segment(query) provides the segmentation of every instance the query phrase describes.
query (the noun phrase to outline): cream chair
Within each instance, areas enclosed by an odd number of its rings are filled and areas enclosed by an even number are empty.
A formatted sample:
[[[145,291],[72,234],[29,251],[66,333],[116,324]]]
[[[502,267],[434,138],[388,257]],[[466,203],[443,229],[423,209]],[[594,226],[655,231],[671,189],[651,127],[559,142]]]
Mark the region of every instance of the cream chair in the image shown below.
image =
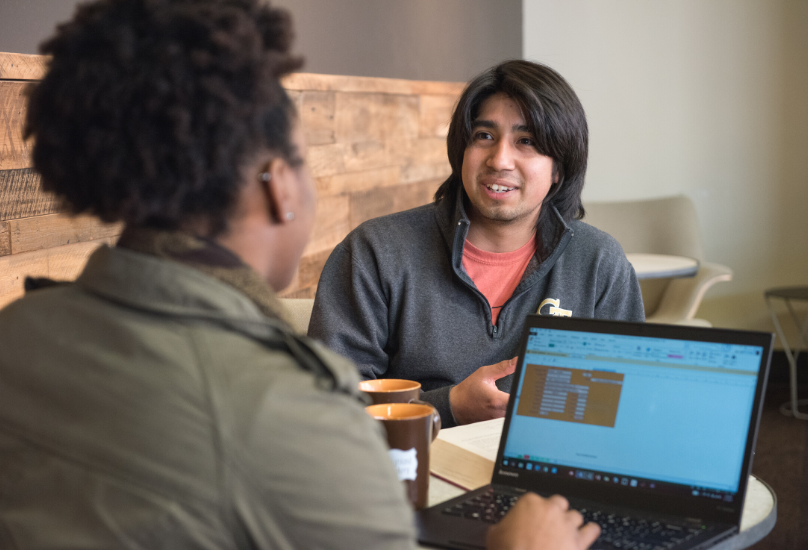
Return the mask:
[[[640,282],[648,322],[710,326],[710,322],[694,317],[706,290],[717,282],[732,280],[732,270],[724,266],[704,261],[704,257],[695,207],[691,200],[684,195],[671,197],[638,201],[585,203],[586,215],[583,221],[612,235],[621,245],[626,253],[642,253],[665,254],[694,258],[701,263],[695,277],[670,279],[647,279]]]
[[[307,333],[314,303],[314,299],[297,299],[288,298],[284,299],[280,299],[281,304],[285,307],[290,314],[293,328],[299,333],[303,334]]]

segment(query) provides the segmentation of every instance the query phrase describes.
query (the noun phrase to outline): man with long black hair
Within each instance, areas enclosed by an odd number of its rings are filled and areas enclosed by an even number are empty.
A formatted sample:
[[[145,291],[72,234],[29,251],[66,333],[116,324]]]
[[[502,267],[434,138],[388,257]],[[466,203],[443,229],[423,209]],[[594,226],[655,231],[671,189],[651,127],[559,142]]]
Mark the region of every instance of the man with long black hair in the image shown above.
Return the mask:
[[[645,320],[638,279],[618,243],[608,235],[580,221],[584,214],[581,198],[588,153],[588,130],[584,110],[574,91],[560,75],[544,65],[518,60],[505,62],[482,73],[465,88],[453,115],[446,143],[453,174],[436,191],[434,203],[363,223],[335,248],[320,278],[309,334],[356,361],[364,378],[406,378],[422,382],[423,399],[438,407],[446,427],[504,416],[523,321],[529,313],[639,321]]]

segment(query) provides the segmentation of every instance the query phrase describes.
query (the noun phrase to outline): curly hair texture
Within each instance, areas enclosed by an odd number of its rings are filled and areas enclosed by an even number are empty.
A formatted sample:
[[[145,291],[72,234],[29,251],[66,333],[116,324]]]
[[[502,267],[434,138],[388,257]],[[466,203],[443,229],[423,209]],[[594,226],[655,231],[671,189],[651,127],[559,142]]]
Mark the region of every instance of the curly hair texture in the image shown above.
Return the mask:
[[[568,83],[554,70],[544,65],[522,60],[511,60],[486,70],[470,82],[460,97],[451,121],[447,139],[447,146],[452,174],[437,190],[434,200],[439,201],[446,197],[453,200],[462,184],[461,174],[465,150],[470,142],[473,124],[484,101],[497,93],[502,93],[514,100],[519,107],[541,154],[554,158],[554,169],[559,177],[558,183],[553,185],[543,203],[555,206],[566,221],[583,218],[584,210],[581,200],[588,155],[588,128],[584,110],[577,96]],[[539,222],[540,226],[548,210],[542,207]]]
[[[204,219],[209,225],[212,237],[224,231],[241,186],[245,164],[261,151],[269,150],[296,166],[303,162],[290,138],[296,110],[278,79],[302,66],[302,60],[289,54],[293,30],[289,14],[258,0],[101,0],[80,6],[73,20],[60,26],[54,36],[40,46],[41,53],[52,55],[47,76],[30,90],[25,135],[34,138],[33,165],[42,176],[44,188],[65,199],[73,213],[89,212],[108,222],[123,221],[127,224],[177,229],[186,221]]]

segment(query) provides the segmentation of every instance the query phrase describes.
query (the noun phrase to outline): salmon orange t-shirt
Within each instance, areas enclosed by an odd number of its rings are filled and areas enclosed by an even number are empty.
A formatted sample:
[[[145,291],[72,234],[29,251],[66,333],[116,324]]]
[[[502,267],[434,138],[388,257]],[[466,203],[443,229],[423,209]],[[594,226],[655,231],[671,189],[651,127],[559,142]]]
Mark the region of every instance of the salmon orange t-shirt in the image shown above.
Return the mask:
[[[467,240],[464,247],[462,264],[467,273],[479,290],[486,298],[491,306],[492,322],[495,326],[501,308],[510,297],[520,281],[525,270],[536,249],[536,234],[530,241],[518,249],[511,252],[501,253],[487,252],[476,247]]]

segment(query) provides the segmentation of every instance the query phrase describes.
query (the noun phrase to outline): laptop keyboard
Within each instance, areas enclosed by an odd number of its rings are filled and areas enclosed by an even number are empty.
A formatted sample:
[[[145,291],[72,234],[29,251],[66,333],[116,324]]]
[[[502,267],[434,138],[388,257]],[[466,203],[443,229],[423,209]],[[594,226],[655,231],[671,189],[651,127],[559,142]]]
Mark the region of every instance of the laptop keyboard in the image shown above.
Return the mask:
[[[697,536],[703,532],[700,525],[697,529],[694,525],[682,525],[657,521],[653,521],[596,510],[582,509],[577,510],[583,515],[585,522],[594,522],[601,526],[601,535],[593,548],[600,548],[607,549],[614,548],[630,550],[664,550],[676,548],[680,544]]]
[[[493,488],[489,488],[487,491],[443,509],[444,514],[462,517],[478,520],[492,524],[497,523],[510,509],[515,504],[519,497],[514,495],[496,492]]]
[[[646,520],[598,510],[581,509],[577,510],[583,515],[585,522],[594,522],[601,526],[602,534],[591,548],[609,550],[613,549],[636,550],[665,550],[674,549],[680,544],[693,538],[703,532],[703,526],[685,525]],[[519,496],[506,493],[501,493],[490,487],[487,491],[443,509],[444,514],[472,519],[491,524],[497,523],[515,504]]]

